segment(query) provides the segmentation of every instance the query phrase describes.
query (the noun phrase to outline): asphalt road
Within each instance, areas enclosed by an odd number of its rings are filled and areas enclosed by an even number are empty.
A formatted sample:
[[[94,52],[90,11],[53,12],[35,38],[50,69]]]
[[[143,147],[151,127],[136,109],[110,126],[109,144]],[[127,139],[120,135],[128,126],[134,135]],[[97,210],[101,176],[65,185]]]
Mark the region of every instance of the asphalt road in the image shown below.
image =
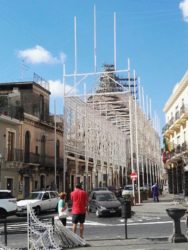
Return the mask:
[[[167,216],[141,216],[139,217],[135,215],[131,218],[127,220],[127,233],[128,239],[135,239],[145,237],[143,238],[162,237],[169,237],[172,233],[173,227],[172,220]],[[99,239],[110,239],[125,238],[125,222],[123,218],[119,217],[111,217],[97,218],[94,213],[90,213],[86,219],[84,236],[86,240]],[[21,244],[21,247],[26,247],[27,234],[17,235],[8,235],[8,242],[13,241],[17,244]],[[13,230],[20,231],[26,229],[27,225],[26,223],[17,223],[7,226],[13,228]],[[185,220],[182,220],[181,227],[183,234],[186,234],[187,229],[185,224]],[[71,229],[72,224],[71,221],[71,217],[68,217],[67,222],[67,227]],[[2,231],[2,226],[0,226],[0,231]],[[1,235],[1,241],[3,241],[3,237]],[[51,215],[57,215],[52,213]]]

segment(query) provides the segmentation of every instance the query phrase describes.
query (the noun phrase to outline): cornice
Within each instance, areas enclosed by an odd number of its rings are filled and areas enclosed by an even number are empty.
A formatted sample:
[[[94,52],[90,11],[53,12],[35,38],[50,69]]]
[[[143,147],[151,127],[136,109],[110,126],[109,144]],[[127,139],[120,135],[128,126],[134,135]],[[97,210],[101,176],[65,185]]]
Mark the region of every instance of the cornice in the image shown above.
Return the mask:
[[[166,103],[164,107],[163,112],[167,113],[168,111],[174,103],[177,100],[181,93],[183,93],[183,92],[188,85],[188,71],[187,71],[181,80],[178,84],[177,88],[172,92],[172,94]]]

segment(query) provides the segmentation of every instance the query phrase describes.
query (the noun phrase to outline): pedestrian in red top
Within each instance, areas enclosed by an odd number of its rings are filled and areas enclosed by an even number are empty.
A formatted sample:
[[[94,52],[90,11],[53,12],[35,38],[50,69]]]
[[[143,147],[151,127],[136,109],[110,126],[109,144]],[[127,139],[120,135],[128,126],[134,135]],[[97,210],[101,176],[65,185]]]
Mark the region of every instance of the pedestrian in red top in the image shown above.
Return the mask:
[[[85,218],[88,204],[88,197],[86,192],[82,189],[82,185],[81,184],[77,184],[75,189],[72,193],[71,191],[72,210],[72,218],[73,228],[73,232],[76,233],[77,229],[77,224],[80,223],[80,237],[83,238],[84,226]]]

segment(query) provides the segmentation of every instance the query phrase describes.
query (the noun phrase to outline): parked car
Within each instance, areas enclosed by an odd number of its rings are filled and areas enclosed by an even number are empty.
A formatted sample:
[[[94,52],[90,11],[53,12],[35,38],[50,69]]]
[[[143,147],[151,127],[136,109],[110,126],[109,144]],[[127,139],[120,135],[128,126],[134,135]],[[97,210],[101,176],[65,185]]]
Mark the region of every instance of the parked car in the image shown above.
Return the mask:
[[[99,191],[102,190],[100,191],[104,190],[102,191],[107,190],[109,190],[108,187],[95,187],[95,189],[94,187],[92,191]]]
[[[108,189],[109,190],[115,194],[117,198],[118,197],[121,197],[122,193],[122,188],[121,187],[117,188],[113,186],[109,186],[107,187]]]
[[[27,213],[27,204],[30,204],[35,211],[35,212],[38,216],[42,211],[55,210],[57,211],[58,204],[59,198],[58,192],[54,191],[37,191],[35,192],[31,192],[28,199],[21,200],[17,202],[17,213],[15,213],[19,216]]]
[[[128,195],[132,196],[133,194],[133,186],[134,185],[130,184],[125,186],[124,187],[122,191],[122,196]],[[135,185],[135,191],[137,191],[137,187]]]
[[[11,191],[9,190],[0,190],[0,218],[2,219],[7,217],[7,216],[15,214],[17,209],[17,205],[16,202],[17,202],[16,198],[13,197]]]
[[[95,212],[97,217],[99,217],[109,215],[117,215],[121,216],[121,203],[116,197],[114,193],[108,190],[104,190],[102,191],[92,191],[89,196],[88,209],[91,212]]]

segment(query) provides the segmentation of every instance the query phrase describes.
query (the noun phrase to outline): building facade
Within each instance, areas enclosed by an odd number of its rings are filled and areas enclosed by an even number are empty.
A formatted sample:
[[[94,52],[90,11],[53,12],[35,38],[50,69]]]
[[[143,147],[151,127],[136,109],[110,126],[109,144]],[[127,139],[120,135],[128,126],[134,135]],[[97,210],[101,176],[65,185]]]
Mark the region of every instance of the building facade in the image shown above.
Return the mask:
[[[0,83],[0,130],[1,142],[0,146],[1,160],[1,189],[11,189],[16,197],[21,198],[27,197],[30,192],[35,190],[52,189],[62,190],[63,172],[63,121],[62,117],[52,116],[49,113],[49,99],[50,93],[47,87],[33,81],[31,82],[22,82]]]
[[[165,105],[163,110],[165,114],[166,123],[163,129],[163,139],[164,145],[163,156],[163,160],[168,177],[169,192],[175,194],[183,193],[187,198],[188,194],[188,169],[187,165],[188,149],[188,73],[187,71],[181,80],[175,87],[171,95]]]

